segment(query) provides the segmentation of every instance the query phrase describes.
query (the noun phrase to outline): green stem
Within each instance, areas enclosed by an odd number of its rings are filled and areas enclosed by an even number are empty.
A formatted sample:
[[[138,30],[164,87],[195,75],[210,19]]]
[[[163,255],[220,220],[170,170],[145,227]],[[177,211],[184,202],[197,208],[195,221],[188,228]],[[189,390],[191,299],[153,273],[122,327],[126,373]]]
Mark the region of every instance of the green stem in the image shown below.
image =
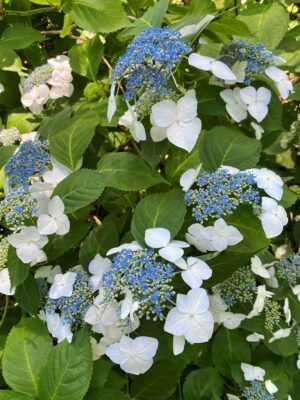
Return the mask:
[[[0,323],[0,330],[5,320],[7,314],[9,303],[9,296],[5,296],[5,306],[2,316]]]
[[[15,16],[23,16],[25,17],[38,14],[47,12],[51,12],[58,11],[58,8],[54,6],[52,7],[46,7],[35,9],[23,11],[15,10],[4,10],[4,15]]]

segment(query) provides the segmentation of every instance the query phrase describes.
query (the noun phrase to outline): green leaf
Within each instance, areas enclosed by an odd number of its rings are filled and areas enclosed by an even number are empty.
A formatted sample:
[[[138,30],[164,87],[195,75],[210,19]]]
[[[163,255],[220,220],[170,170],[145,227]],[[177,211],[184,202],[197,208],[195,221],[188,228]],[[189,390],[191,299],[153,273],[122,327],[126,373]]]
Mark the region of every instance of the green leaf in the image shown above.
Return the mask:
[[[21,71],[22,64],[20,59],[16,52],[11,48],[0,42],[0,68],[9,71]]]
[[[148,140],[142,142],[141,144],[141,148],[143,157],[151,167],[153,169],[155,168],[158,163],[159,163],[166,152],[169,146],[169,141],[165,140],[161,142],[153,142],[153,141],[148,139]]]
[[[153,26],[157,26],[160,27],[162,23],[168,8],[168,0],[159,0],[154,6],[150,8],[138,19],[132,24],[132,26],[122,31],[119,35],[120,38],[128,36],[138,35],[140,33],[144,30]]]
[[[46,361],[49,353],[51,351],[52,343],[46,327],[38,318],[24,319],[12,329],[8,336],[2,361],[4,379],[8,385],[16,391],[37,397],[38,393],[38,381],[40,372],[42,367]]]
[[[222,126],[217,126],[207,132],[202,142],[200,150],[200,158],[205,169],[211,171],[215,171],[222,165],[232,166],[243,170],[254,167],[258,161],[260,157],[261,146],[260,142],[255,139],[251,139],[247,137],[238,128],[230,128]]]
[[[236,363],[238,364],[242,362],[246,363],[251,361],[251,355],[250,346],[239,329],[232,330],[221,328],[217,333],[213,340],[212,345],[212,360],[215,366],[222,375],[229,377],[230,375],[230,365]]]
[[[240,231],[243,236],[243,240],[235,246],[230,246],[228,249],[229,252],[234,253],[247,253],[258,252],[269,246],[270,242],[266,237],[258,217],[253,215],[251,211],[248,207],[243,207],[238,210],[231,215],[227,216],[225,219],[228,225],[231,225],[235,227]]]
[[[289,15],[286,8],[278,2],[275,2],[269,5],[255,4],[250,5],[243,11],[241,13],[238,18],[247,25],[252,35],[254,35],[257,40],[263,42],[268,49],[273,49],[280,43],[288,29],[289,19]],[[274,23],[276,23],[276,29],[274,29]]]
[[[47,255],[47,261],[49,262],[56,259],[65,253],[71,248],[80,242],[86,235],[89,229],[89,224],[84,221],[75,219],[70,217],[70,231],[65,235],[61,236],[57,235],[53,235],[49,237],[49,241],[44,250]]]
[[[2,167],[7,163],[9,159],[13,154],[17,148],[17,146],[13,145],[9,146],[4,146],[0,147],[0,168],[4,168]]]
[[[215,7],[214,3],[210,0],[200,0],[202,1],[196,0],[192,0],[189,6],[189,8],[187,14],[189,16],[202,16],[215,11]]]
[[[137,400],[166,400],[176,389],[181,372],[185,366],[180,360],[167,360],[159,363],[155,365],[144,375],[136,377],[133,381],[131,387],[132,396]]]
[[[206,30],[211,32],[214,33],[218,33],[223,34],[227,36],[237,35],[242,36],[250,36],[251,34],[249,29],[247,25],[243,22],[242,21],[235,18],[229,17],[224,17],[226,18],[219,19],[211,22],[206,29]]]
[[[90,385],[89,388],[89,393],[88,400],[91,396],[91,394],[97,394],[99,398],[101,396],[102,398],[102,394],[100,390],[98,389],[104,388],[108,379],[110,373],[114,365],[113,363],[105,359],[101,358],[93,363],[93,372]]]
[[[95,392],[91,393],[86,396],[85,400],[117,400],[128,400],[128,397],[121,391],[117,389],[104,388],[100,388]]]
[[[149,166],[140,158],[133,154],[124,152],[122,153],[113,153],[107,154],[102,158],[98,164],[97,169],[101,177],[102,181],[106,186],[126,191],[138,191],[163,182],[165,181],[157,172],[153,172]]]
[[[8,250],[8,254],[7,265],[9,272],[11,283],[13,287],[16,287],[23,283],[27,277],[29,273],[30,268],[29,264],[25,264],[18,258],[16,254],[16,250],[14,247],[10,246]]]
[[[226,115],[225,105],[220,96],[220,89],[212,85],[206,84],[201,81],[197,87],[196,92],[197,96],[198,106],[199,115],[201,116],[214,115],[212,116],[218,115],[218,116],[222,115]]]
[[[137,206],[133,216],[131,228],[133,236],[140,244],[144,244],[145,230],[149,228],[162,227],[166,228],[171,232],[171,236],[174,237],[178,232],[181,229],[186,211],[184,196],[181,190],[177,189],[174,189],[167,192],[153,194],[147,196],[142,200],[141,200]]]
[[[292,331],[290,335],[288,337],[279,339],[274,341],[275,342],[270,343],[266,340],[265,339],[264,343],[268,349],[274,353],[283,357],[287,357],[293,354],[299,354],[299,350],[298,348],[296,335],[294,331]]]
[[[114,0],[113,2],[110,0],[62,0],[61,4],[62,8],[65,13],[70,13],[73,20],[77,25],[92,32],[96,32],[109,33],[130,25],[127,17],[120,0]]]
[[[19,112],[9,113],[7,120],[6,127],[8,128],[13,127],[17,128],[20,132],[21,133],[26,133],[34,131],[39,125],[39,122],[36,122],[35,117],[32,113]]]
[[[32,315],[36,315],[38,313],[38,309],[40,302],[40,293],[38,288],[36,282],[31,274],[28,274],[26,280],[20,285],[16,289],[15,297],[21,309]]]
[[[15,50],[24,49],[31,45],[32,43],[41,41],[44,39],[40,32],[29,26],[25,26],[21,24],[15,24],[12,26],[7,28],[3,33],[0,42],[0,44],[3,44],[8,47]]]
[[[100,196],[104,189],[104,184],[103,179],[99,173],[94,170],[83,169],[76,171],[71,174],[61,182],[58,184],[53,193],[53,196],[57,195],[61,198],[64,203],[65,207],[65,213],[67,214],[75,211],[86,206],[96,200]]]
[[[82,400],[88,388],[92,373],[92,354],[89,336],[86,330],[82,330],[74,335],[71,345],[65,340],[52,349],[46,364],[41,371],[39,385],[39,395],[41,400]]]
[[[88,40],[81,44],[75,45],[69,49],[69,53],[70,61],[70,65],[73,71],[91,80],[96,81],[98,69],[102,58],[103,52],[103,45],[100,40],[97,34],[95,37],[90,40]]]
[[[289,304],[293,319],[298,323],[300,323],[300,303],[297,297],[290,291],[288,293]]]
[[[223,383],[221,378],[218,372],[215,368],[210,367],[204,368],[191,372],[187,377],[185,381],[183,386],[183,390],[184,400],[211,400],[215,396],[221,396],[223,392]]]
[[[34,398],[33,397],[10,390],[1,390],[0,393],[0,400],[34,400]]]
[[[53,128],[49,135],[50,152],[53,157],[71,170],[75,170],[77,168],[82,156],[89,145],[95,133],[95,128],[99,121],[99,117],[94,112],[90,111],[90,112],[81,113],[79,112],[74,114],[72,118],[64,120],[60,125],[53,126]]]
[[[85,240],[80,250],[79,256],[80,262],[83,266],[87,266],[92,259],[99,253],[104,257],[109,249],[117,246],[119,242],[118,233],[113,217],[108,216],[102,221],[101,225],[98,226],[91,231]]]

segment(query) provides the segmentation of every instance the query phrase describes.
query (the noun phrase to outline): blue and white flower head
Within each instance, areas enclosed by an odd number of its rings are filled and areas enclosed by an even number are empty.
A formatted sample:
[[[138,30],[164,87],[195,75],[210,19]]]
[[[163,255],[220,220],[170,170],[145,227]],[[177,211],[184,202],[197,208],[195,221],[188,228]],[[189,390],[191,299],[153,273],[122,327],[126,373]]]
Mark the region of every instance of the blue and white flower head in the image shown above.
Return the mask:
[[[17,128],[13,127],[9,128],[0,130],[0,144],[4,146],[9,146],[14,144],[17,142],[21,141],[22,137],[22,136]]]
[[[296,253],[292,253],[287,257],[281,260],[274,263],[274,268],[276,272],[277,277],[281,279],[285,280],[292,286],[294,286],[300,284],[300,254]]]

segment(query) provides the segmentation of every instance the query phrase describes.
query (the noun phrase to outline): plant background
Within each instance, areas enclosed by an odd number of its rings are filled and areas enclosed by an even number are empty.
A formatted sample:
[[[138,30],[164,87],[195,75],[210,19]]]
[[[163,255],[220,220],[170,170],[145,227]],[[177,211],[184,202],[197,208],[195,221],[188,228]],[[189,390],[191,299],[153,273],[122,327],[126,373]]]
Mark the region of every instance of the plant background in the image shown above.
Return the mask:
[[[183,222],[186,207],[178,183],[181,175],[187,168],[195,168],[201,161],[207,170],[214,170],[224,163],[244,170],[258,164],[279,172],[284,178],[286,188],[281,203],[288,211],[291,221],[282,235],[270,243],[262,233],[254,217],[237,212],[231,219],[232,224],[239,227],[245,237],[243,243],[211,260],[213,278],[206,284],[207,288],[221,281],[257,253],[266,259],[279,245],[286,244],[289,249],[297,250],[300,244],[300,170],[299,161],[300,127],[291,136],[290,129],[299,112],[300,88],[297,75],[300,71],[299,24],[300,3],[287,0],[247,1],[247,9],[240,1],[222,0],[162,1],[146,0],[0,0],[0,81],[6,89],[0,97],[0,126],[16,127],[23,133],[37,130],[41,136],[49,140],[51,155],[73,171],[83,156],[83,167],[57,188],[56,192],[64,201],[71,223],[71,232],[65,236],[52,238],[46,248],[49,263],[63,265],[64,271],[80,262],[85,268],[97,252],[103,253],[122,242],[142,237],[145,226],[151,226],[153,215],[159,206],[158,218],[161,224],[183,239],[188,221]],[[92,364],[88,334],[84,329],[77,334],[72,344],[63,343],[54,347],[45,327],[38,319],[23,317],[38,314],[39,296],[31,271],[19,261],[11,249],[8,260],[8,267],[18,287],[15,300],[1,297],[1,310],[7,310],[1,321],[0,342],[0,358],[5,347],[11,363],[5,365],[4,377],[0,377],[0,400],[50,399],[55,400],[169,399],[204,400],[225,398],[225,393],[237,393],[246,385],[238,366],[242,361],[265,366],[280,389],[277,399],[286,399],[288,392],[294,400],[300,399],[300,374],[295,365],[297,347],[290,340],[282,340],[279,346],[260,345],[254,348],[246,341],[244,328],[228,331],[220,327],[210,342],[204,345],[188,346],[182,355],[173,358],[171,339],[158,324],[143,324],[141,334],[158,337],[161,344],[153,368],[143,376],[129,377],[104,357]],[[209,75],[202,71],[186,71],[183,67],[176,71],[176,80],[186,87],[195,86],[199,104],[198,114],[204,125],[196,148],[189,154],[164,142],[155,145],[150,141],[136,145],[127,130],[118,125],[118,119],[126,109],[126,104],[119,98],[117,113],[109,124],[106,118],[109,92],[109,80],[113,66],[132,38],[147,27],[165,24],[178,27],[209,13],[217,13],[217,17],[202,32],[208,43],[202,46],[201,54],[217,57],[222,44],[235,38],[264,43],[268,49],[287,60],[285,67],[295,83],[294,92],[285,102],[273,95],[268,117],[261,124],[265,131],[259,143],[247,120],[239,129],[229,122],[219,88],[208,84]],[[68,54],[73,71],[75,91],[71,98],[52,102],[42,116],[35,116],[21,107],[19,83],[24,74],[62,52]],[[0,168],[4,165],[15,149],[0,147]],[[82,37],[83,43],[77,44],[83,29],[100,33],[105,42],[97,35],[93,38]],[[293,306],[294,317],[300,324],[300,305],[296,301]],[[290,138],[286,149],[280,146],[282,138]],[[49,382],[56,385],[55,393],[50,393]]]

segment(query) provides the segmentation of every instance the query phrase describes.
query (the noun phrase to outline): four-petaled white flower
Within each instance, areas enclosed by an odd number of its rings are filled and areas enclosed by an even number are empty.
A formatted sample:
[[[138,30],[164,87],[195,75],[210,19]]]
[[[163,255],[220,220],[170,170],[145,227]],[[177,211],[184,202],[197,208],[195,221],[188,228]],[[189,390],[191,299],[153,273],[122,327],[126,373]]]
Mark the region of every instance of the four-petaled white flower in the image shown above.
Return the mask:
[[[239,93],[242,100],[247,106],[247,110],[252,117],[256,119],[257,122],[261,122],[268,114],[268,105],[271,99],[271,92],[269,89],[262,87],[256,90],[253,86],[249,86],[239,90],[241,91]]]
[[[126,290],[126,294],[124,300],[122,301],[120,313],[120,318],[123,319],[127,318],[129,315],[130,320],[133,321],[134,319],[134,312],[138,310],[139,306],[139,302],[138,301],[134,301],[131,293],[127,287]]]
[[[291,332],[291,328],[282,328],[273,333],[273,336],[269,339],[269,343],[271,343],[277,340],[288,337],[289,336]]]
[[[158,252],[160,256],[170,262],[174,262],[180,259],[184,252],[183,248],[189,247],[189,244],[183,241],[171,240],[171,235],[168,229],[162,228],[150,228],[145,230],[145,242],[149,247],[154,248],[158,248],[159,250]]]
[[[249,170],[254,176],[257,186],[265,191],[267,195],[279,201],[282,197],[283,193],[283,182],[280,176],[270,170],[266,168],[259,169],[253,169]]]
[[[228,66],[224,63],[213,58],[201,55],[196,53],[193,53],[189,55],[188,61],[189,65],[205,71],[212,71],[213,75],[220,79],[225,80],[236,82],[237,78]]]
[[[199,251],[204,252],[211,251],[215,251],[215,250],[210,239],[210,235],[206,228],[202,225],[198,223],[194,223],[196,224],[193,224],[188,227],[188,231],[185,236],[186,239],[188,243],[196,247]]]
[[[260,340],[264,340],[264,335],[260,334],[256,332],[254,332],[254,333],[247,336],[246,339],[249,342],[259,342]]]
[[[149,337],[143,336],[133,339],[126,336],[123,336],[119,343],[115,343],[109,346],[106,350],[106,355],[114,362],[120,365],[120,368],[127,373],[137,375],[145,373],[149,369],[150,369],[153,363],[153,358],[157,352],[158,344],[157,339]]]
[[[259,217],[262,223],[262,226],[267,238],[272,238],[280,235],[282,231],[284,226],[288,223],[288,219],[287,214],[284,208],[277,203],[274,199],[266,197],[262,197],[262,211]]]
[[[16,233],[8,237],[8,240],[11,245],[16,248],[16,252],[19,259],[24,263],[34,263],[46,260],[46,254],[41,250],[48,242],[47,236],[42,235],[38,232],[37,227],[31,226],[29,227],[25,227],[18,233]]]
[[[97,288],[105,272],[108,271],[112,264],[110,259],[102,257],[100,254],[96,254],[96,255],[93,260],[89,263],[88,269],[89,271],[92,275],[90,278],[90,282],[95,289]]]
[[[64,274],[58,274],[54,277],[54,281],[50,288],[49,293],[49,298],[52,299],[57,299],[61,297],[69,297],[72,295],[73,289],[73,285],[76,279],[77,274],[74,272],[70,272],[70,271]]]
[[[186,295],[182,294],[177,294],[176,303],[176,307],[172,308],[168,313],[164,327],[165,331],[176,336],[184,336],[187,341],[192,344],[195,343],[203,343],[208,341],[211,337],[213,333],[214,321],[212,315],[209,311],[209,299],[206,291],[200,287],[195,289],[191,289]]]
[[[48,63],[54,67],[52,72],[51,77],[48,82],[51,86],[49,97],[52,99],[57,99],[61,97],[70,97],[74,90],[73,84],[71,83],[73,79],[72,72],[69,61],[69,57],[62,55],[60,55],[55,58],[48,59]]]
[[[251,269],[253,273],[263,278],[268,279],[270,278],[270,274],[268,270],[262,263],[259,257],[257,256],[255,256],[251,258]]]
[[[210,237],[211,243],[213,247],[217,251],[221,251],[225,250],[229,246],[235,245],[243,240],[243,236],[238,229],[232,226],[227,225],[227,224],[223,218],[220,218],[214,222],[214,226],[210,226],[206,228],[207,231]]]
[[[201,167],[201,163],[196,169],[190,168],[192,169],[189,169],[182,174],[180,178],[180,184],[182,187],[184,191],[186,191],[190,189],[190,188],[196,180],[199,174]]]
[[[261,285],[257,287],[257,296],[255,301],[253,307],[252,311],[248,314],[247,318],[251,318],[255,316],[257,316],[263,311],[265,304],[266,297],[267,298],[271,298],[274,294],[273,292],[267,291],[265,285]]]
[[[220,95],[226,104],[225,106],[228,113],[234,121],[238,122],[238,123],[247,118],[247,106],[242,100],[240,94],[240,88],[236,87],[233,89],[226,89],[220,92]]]
[[[183,272],[181,272],[181,276],[184,282],[193,289],[193,288],[197,288],[201,286],[203,281],[209,279],[212,275],[212,271],[210,267],[203,261],[195,257],[188,257],[186,261],[182,258],[176,261],[175,263],[179,268],[183,270]]]
[[[10,296],[15,294],[16,287],[12,287],[9,274],[8,268],[3,268],[5,269],[0,270],[0,293]]]
[[[241,322],[246,318],[246,315],[239,313],[225,312],[221,312],[219,315],[219,319],[220,323],[223,323],[224,327],[228,329],[235,329],[240,326]]]
[[[128,109],[126,113],[119,119],[119,124],[125,126],[130,132],[133,138],[136,142],[145,141],[146,139],[146,133],[145,129],[143,125],[140,121],[137,120],[137,114],[133,107],[131,107],[128,102]]]
[[[48,86],[44,84],[43,84],[39,86],[34,86],[31,90],[26,92],[22,94],[21,99],[21,101],[24,107],[28,107],[33,114],[39,115],[43,110],[43,105],[47,103],[48,99],[49,99],[50,91]]]
[[[40,208],[38,213],[37,228],[40,234],[48,235],[56,233],[58,235],[64,235],[69,232],[70,228],[70,222],[68,217],[64,213],[64,209],[65,209],[63,201],[57,196],[54,196],[50,201],[45,200],[47,204],[43,204]]]
[[[184,149],[189,152],[191,152],[195,145],[200,133],[202,125],[201,120],[197,116],[197,101],[194,90],[191,90],[178,100],[177,104],[170,99],[164,100],[152,106],[151,121],[153,126],[150,131],[153,141],[157,142],[168,138],[169,141],[176,146]]]
[[[265,71],[266,75],[271,79],[272,79],[276,86],[280,94],[283,99],[287,99],[289,95],[290,92],[293,92],[293,86],[286,73],[280,69],[274,66],[269,66]]]
[[[71,329],[70,325],[63,322],[58,313],[49,313],[51,314],[46,314],[46,318],[47,326],[48,330],[53,337],[57,339],[59,343],[66,339],[70,343],[71,343],[73,335],[71,331]]]
[[[254,366],[250,364],[245,363],[241,363],[241,370],[242,370],[244,374],[244,378],[246,381],[250,381],[254,380],[263,381],[264,379],[265,374],[265,370],[260,367]]]

